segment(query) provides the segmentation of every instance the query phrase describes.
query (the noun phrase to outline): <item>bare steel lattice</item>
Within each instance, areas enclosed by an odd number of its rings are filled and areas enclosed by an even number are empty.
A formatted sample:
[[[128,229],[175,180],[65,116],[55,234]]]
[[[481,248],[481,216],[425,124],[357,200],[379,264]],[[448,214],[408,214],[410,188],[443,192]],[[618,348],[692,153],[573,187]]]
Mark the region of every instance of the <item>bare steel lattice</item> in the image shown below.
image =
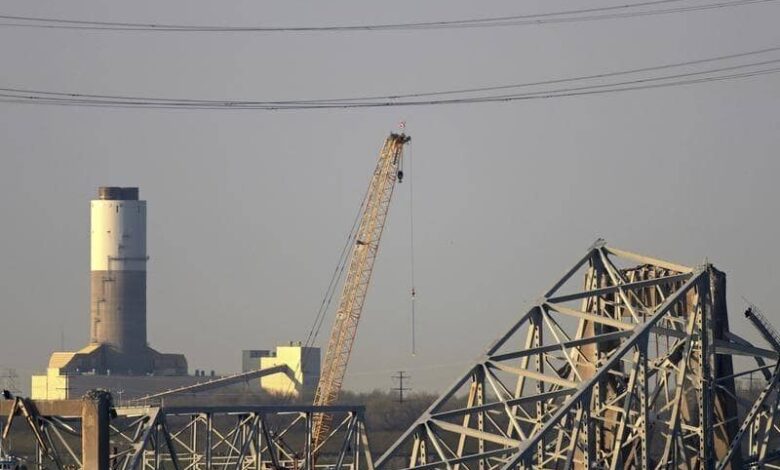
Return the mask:
[[[116,408],[104,435],[113,467],[129,469],[342,469],[393,470],[624,469],[709,469],[780,468],[780,335],[754,305],[745,314],[765,344],[753,344],[731,331],[726,306],[726,276],[708,263],[694,268],[620,250],[598,241],[468,369],[374,464],[360,407],[158,407]],[[17,415],[34,430],[38,450],[37,465],[54,462],[57,469],[68,455],[81,468],[78,452],[66,435],[86,436],[82,401],[38,402],[18,399],[0,402],[4,442]],[[325,441],[318,441],[313,433],[317,415],[331,414],[334,424]],[[749,376],[757,382],[751,395],[736,384]]]
[[[362,407],[348,406],[316,407],[312,406],[234,405],[206,406],[142,406],[113,408],[109,422],[104,428],[95,425],[95,415],[83,415],[82,400],[37,401],[18,398],[14,401],[0,402],[0,410],[24,420],[17,434],[25,428],[33,432],[36,444],[36,455],[26,461],[28,468],[99,470],[115,469],[120,470],[273,470],[314,468],[315,453],[320,456],[319,468],[329,467],[348,470],[374,470]],[[318,413],[329,413],[334,419],[331,431],[316,449],[312,433],[313,416]],[[104,461],[90,457],[90,450],[97,450],[102,440],[105,447]],[[11,422],[6,424],[2,441],[7,442]]]
[[[725,293],[725,275],[708,264],[692,268],[616,249],[599,240],[445,393],[376,461],[378,470],[403,469],[491,470],[496,469],[584,469],[661,468],[714,469],[768,468],[780,454],[771,448],[776,443],[779,371],[777,349],[756,346],[730,332]],[[766,388],[752,401],[736,394],[735,378],[756,373]],[[772,333],[772,326],[754,314],[750,320]],[[735,365],[746,366],[735,373]]]

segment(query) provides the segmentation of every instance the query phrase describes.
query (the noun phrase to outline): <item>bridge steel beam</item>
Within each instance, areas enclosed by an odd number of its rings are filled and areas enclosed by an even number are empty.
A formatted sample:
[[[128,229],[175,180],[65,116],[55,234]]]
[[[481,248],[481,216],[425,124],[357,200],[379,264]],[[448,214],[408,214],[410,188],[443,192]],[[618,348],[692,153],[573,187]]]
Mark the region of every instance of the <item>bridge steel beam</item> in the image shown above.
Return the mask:
[[[726,276],[709,264],[691,267],[614,248],[599,240],[493,343],[376,462],[377,470],[413,470],[432,469],[477,470],[626,468],[726,470],[780,463],[780,454],[769,447],[777,441],[780,379],[774,373],[780,352],[770,345],[754,345],[730,332],[726,303]],[[762,391],[756,400],[747,400],[736,387],[736,379],[755,375]],[[745,358],[754,359],[756,366],[746,364]],[[474,397],[477,389],[483,390],[478,400]],[[426,445],[437,452],[424,452]]]

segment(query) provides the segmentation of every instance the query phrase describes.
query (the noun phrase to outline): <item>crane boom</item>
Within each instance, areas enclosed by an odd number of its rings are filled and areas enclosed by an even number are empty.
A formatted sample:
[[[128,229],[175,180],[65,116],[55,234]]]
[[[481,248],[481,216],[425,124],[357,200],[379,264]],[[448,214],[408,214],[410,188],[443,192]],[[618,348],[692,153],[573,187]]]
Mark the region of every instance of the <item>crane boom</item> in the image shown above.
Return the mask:
[[[314,405],[325,406],[333,404],[339,396],[371,277],[395,184],[402,175],[399,171],[404,144],[410,141],[410,137],[402,133],[391,133],[384,143],[362,209],[362,213],[354,244],[351,252],[348,271],[345,279],[335,320],[332,329],[314,400]],[[330,431],[332,416],[325,413],[320,413],[314,416],[312,434],[314,438],[314,450],[324,441]]]

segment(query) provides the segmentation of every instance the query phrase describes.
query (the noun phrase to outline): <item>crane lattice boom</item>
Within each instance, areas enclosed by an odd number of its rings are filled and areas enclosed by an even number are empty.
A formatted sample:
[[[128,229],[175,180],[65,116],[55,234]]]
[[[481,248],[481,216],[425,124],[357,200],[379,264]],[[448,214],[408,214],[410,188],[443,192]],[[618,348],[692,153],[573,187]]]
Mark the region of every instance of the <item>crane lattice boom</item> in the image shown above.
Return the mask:
[[[352,251],[339,305],[329,341],[313,405],[324,406],[333,404],[339,396],[364,303],[379,245],[395,184],[399,176],[399,168],[404,144],[411,139],[404,134],[391,133],[384,144],[363,205],[361,219]],[[326,414],[317,414],[313,423],[313,432],[315,447],[325,439],[330,431],[331,417]]]

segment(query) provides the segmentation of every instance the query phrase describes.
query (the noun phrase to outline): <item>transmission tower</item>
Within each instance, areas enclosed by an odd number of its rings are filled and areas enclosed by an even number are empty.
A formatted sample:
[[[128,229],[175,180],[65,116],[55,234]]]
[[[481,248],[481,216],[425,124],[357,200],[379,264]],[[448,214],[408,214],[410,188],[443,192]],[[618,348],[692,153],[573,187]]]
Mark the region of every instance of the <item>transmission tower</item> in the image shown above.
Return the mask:
[[[391,377],[398,382],[398,386],[390,390],[398,393],[398,399],[399,403],[404,403],[404,392],[411,391],[412,388],[404,387],[404,380],[408,381],[410,378],[405,371],[398,371],[397,375]]]

